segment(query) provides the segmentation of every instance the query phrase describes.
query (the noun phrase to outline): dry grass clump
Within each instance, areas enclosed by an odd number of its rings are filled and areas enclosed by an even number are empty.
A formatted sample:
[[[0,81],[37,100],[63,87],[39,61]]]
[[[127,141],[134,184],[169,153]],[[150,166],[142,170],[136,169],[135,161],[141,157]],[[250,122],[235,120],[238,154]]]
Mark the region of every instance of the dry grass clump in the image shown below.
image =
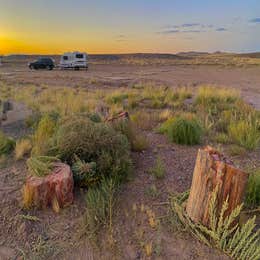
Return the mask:
[[[146,150],[148,147],[149,146],[147,141],[143,134],[139,132],[135,125],[131,120],[126,120],[122,119],[124,120],[120,120],[113,122],[112,121],[112,126],[115,130],[120,132],[121,133],[126,136],[131,146],[131,150],[136,152],[140,152]]]
[[[36,129],[32,138],[33,144],[32,154],[35,155],[45,155],[49,152],[51,144],[51,139],[56,129],[56,122],[47,114],[41,118],[41,119]]]
[[[241,146],[249,150],[253,150],[257,148],[259,146],[260,142],[260,121],[256,120],[253,120],[249,118],[243,120],[232,122],[231,123],[228,128],[228,134],[231,139],[236,143]]]
[[[237,101],[240,97],[240,95],[238,91],[233,89],[220,88],[211,86],[201,86],[198,91],[197,97],[195,102],[204,106],[205,107],[210,107],[213,105],[221,104],[226,103],[233,103]]]
[[[122,104],[122,102],[128,98],[128,93],[127,93],[120,91],[117,91],[113,92],[108,95],[107,94],[106,100],[108,104],[118,104],[118,103]]]
[[[161,111],[159,115],[159,121],[164,121],[168,120],[168,119],[173,117],[173,115],[174,115],[172,110],[170,109],[165,109]]]
[[[131,121],[140,129],[145,130],[149,130],[153,129],[154,125],[158,122],[159,118],[159,117],[158,113],[154,112],[147,112],[144,110],[138,110],[138,111],[132,114],[131,115]]]
[[[143,94],[141,94],[144,100],[146,100],[145,106],[149,108],[161,109],[167,107],[181,108],[183,105],[184,100],[185,100],[192,97],[192,93],[189,88],[185,87],[174,89],[168,87],[162,86],[147,85],[141,92]]]
[[[242,101],[237,91],[221,88],[219,89],[215,87],[204,86],[200,88],[195,104],[195,109],[200,119],[204,126],[205,132],[210,136],[214,136],[214,141],[221,143],[229,143],[231,142],[249,150],[254,150],[259,146],[260,140],[260,114],[251,106]]]
[[[19,139],[16,143],[15,150],[15,158],[16,160],[20,160],[24,158],[26,156],[30,155],[30,153],[32,149],[32,144],[31,140],[27,138],[26,140],[25,138],[20,140]]]

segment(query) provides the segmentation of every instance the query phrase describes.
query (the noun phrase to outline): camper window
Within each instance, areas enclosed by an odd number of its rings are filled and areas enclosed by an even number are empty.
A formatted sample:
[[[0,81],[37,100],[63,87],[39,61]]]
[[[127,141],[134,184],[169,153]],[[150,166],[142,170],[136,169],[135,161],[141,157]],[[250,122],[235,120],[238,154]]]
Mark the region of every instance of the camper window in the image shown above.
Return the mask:
[[[83,54],[76,54],[76,58],[81,59],[83,58]]]
[[[63,60],[68,60],[68,56],[63,56]]]

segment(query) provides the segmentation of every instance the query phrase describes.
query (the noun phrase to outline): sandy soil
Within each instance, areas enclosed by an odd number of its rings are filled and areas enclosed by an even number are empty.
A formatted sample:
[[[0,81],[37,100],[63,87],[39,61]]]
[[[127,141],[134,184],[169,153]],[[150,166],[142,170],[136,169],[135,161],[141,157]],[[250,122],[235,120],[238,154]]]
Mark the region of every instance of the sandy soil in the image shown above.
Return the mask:
[[[30,212],[21,209],[21,188],[26,176],[26,166],[24,161],[16,162],[10,157],[0,170],[0,259],[19,259],[26,251],[30,251],[32,256],[44,259],[168,259],[227,259],[227,257],[216,250],[205,246],[189,235],[172,231],[166,221],[167,207],[160,205],[167,201],[169,193],[186,191],[190,186],[197,150],[200,146],[189,147],[172,144],[164,136],[156,134],[151,131],[144,131],[150,145],[149,149],[142,153],[133,153],[134,173],[131,179],[122,186],[114,219],[112,244],[108,233],[102,233],[98,244],[93,245],[84,235],[83,218],[85,207],[84,190],[76,190],[74,204],[70,207],[63,210],[60,214],[56,214],[49,210],[42,211],[36,210]],[[241,90],[243,98],[260,110],[260,68],[224,68],[212,66],[162,66],[92,65],[88,71],[31,71],[26,68],[26,63],[10,66],[0,67],[0,82],[17,85],[28,84],[75,87],[82,86],[88,88],[113,88],[145,81],[168,85],[174,87],[186,85],[196,88],[200,84],[208,84],[221,85]],[[13,113],[11,120],[0,127],[4,132],[17,138],[28,133],[23,120],[23,113]],[[245,155],[231,158],[243,166],[248,165],[260,166],[259,150]],[[157,180],[150,174],[150,169],[154,164],[158,155],[163,159],[166,169],[165,179]],[[161,222],[155,227],[150,226],[146,211],[149,208]],[[150,243],[153,247],[153,256],[149,258],[145,256],[144,247]],[[156,193],[152,194],[149,191],[151,187],[156,187]],[[33,221],[25,217],[29,214],[36,217]]]

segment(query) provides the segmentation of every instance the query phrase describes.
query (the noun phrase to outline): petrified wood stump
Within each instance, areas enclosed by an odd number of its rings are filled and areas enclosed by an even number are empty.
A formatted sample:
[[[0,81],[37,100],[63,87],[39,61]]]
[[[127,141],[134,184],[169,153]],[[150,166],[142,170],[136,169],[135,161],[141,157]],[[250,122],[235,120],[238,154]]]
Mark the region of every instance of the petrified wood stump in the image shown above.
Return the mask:
[[[23,188],[23,203],[25,208],[37,207],[38,208],[45,208],[51,206],[57,211],[62,208],[72,203],[73,199],[73,187],[74,185],[72,172],[69,165],[61,163],[57,163],[52,173],[45,177],[41,177],[31,176],[28,177],[25,184]]]
[[[193,175],[192,185],[187,203],[186,210],[188,215],[194,222],[209,226],[209,204],[212,193],[218,185],[217,194],[217,198],[216,213],[219,214],[223,204],[227,197],[228,197],[229,206],[225,214],[227,217],[236,207],[242,203],[245,188],[247,183],[248,175],[234,166],[232,162],[227,159],[217,151],[210,147],[207,147],[203,149],[199,149]]]

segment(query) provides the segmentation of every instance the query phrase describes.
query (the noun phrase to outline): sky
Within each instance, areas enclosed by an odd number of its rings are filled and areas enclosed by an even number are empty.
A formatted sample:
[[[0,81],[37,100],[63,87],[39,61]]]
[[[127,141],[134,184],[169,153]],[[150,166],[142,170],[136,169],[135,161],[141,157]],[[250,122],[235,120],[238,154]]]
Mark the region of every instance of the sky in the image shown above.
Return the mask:
[[[58,54],[68,51],[85,51],[92,54],[105,53],[175,53],[185,51],[210,51],[249,52],[260,51],[260,0],[210,0],[133,0],[129,1],[119,0],[11,0],[0,0],[0,54]]]

